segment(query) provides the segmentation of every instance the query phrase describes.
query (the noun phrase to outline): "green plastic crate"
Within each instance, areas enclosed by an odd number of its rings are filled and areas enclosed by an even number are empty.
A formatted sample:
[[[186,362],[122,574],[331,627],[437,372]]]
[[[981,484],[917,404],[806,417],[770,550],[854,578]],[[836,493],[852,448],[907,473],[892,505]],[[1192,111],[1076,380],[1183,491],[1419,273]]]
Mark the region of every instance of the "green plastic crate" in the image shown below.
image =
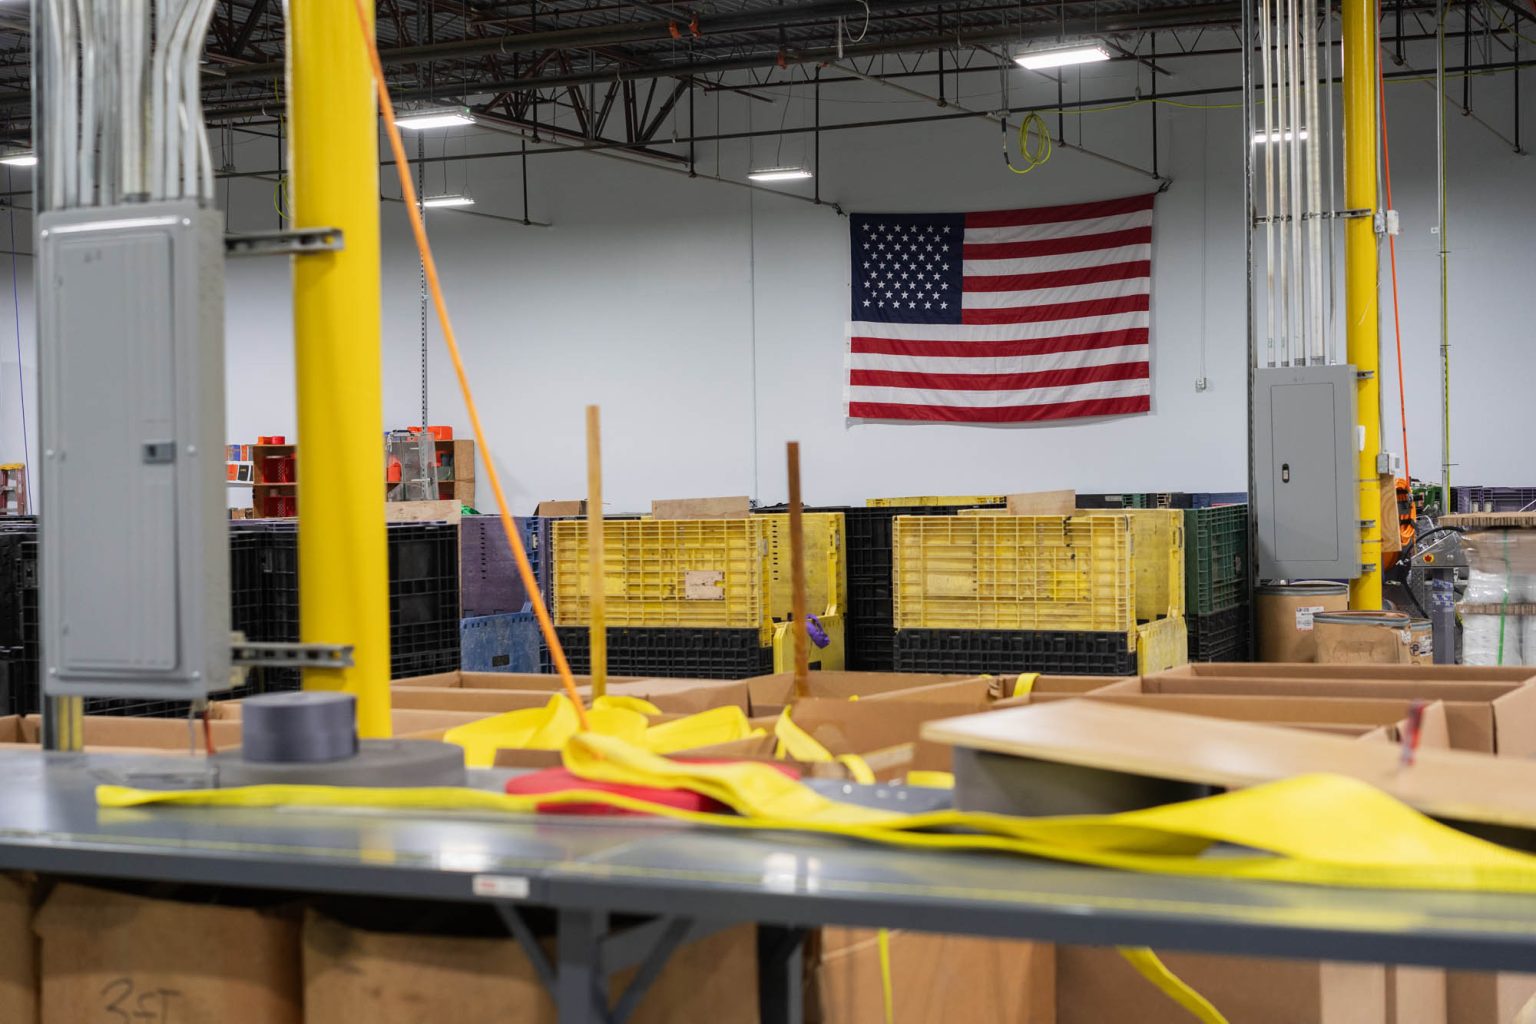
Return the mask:
[[[1248,547],[1248,505],[1240,504],[1184,510],[1187,615],[1207,615],[1246,604],[1249,598]]]

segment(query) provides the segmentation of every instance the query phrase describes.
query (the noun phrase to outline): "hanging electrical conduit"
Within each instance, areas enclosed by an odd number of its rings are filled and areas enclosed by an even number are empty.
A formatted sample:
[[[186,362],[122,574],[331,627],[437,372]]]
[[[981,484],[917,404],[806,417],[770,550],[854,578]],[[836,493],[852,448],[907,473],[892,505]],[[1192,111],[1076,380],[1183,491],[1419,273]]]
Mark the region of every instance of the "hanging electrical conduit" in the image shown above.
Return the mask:
[[[39,120],[43,134],[45,209],[109,206],[131,201],[182,199],[213,200],[214,168],[203,120],[198,63],[216,0],[40,0],[44,16],[57,31],[49,32]]]

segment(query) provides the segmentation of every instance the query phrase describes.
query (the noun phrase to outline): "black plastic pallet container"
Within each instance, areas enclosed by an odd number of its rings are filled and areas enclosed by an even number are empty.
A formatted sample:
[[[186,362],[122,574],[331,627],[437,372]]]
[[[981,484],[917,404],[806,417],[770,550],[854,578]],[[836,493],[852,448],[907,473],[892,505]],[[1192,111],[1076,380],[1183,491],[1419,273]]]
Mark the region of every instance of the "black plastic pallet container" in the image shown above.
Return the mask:
[[[1245,661],[1250,660],[1250,607],[1246,604],[1212,613],[1186,616],[1189,658],[1191,662],[1212,662]]]
[[[1137,671],[1137,652],[1128,650],[1126,632],[912,629],[895,632],[895,671],[902,672],[1013,674],[1028,672],[1086,675],[1134,675]]]
[[[772,648],[761,646],[758,629],[645,628],[623,627],[607,629],[607,662],[609,675],[718,679],[739,679],[768,674],[773,671]],[[590,636],[587,627],[557,627],[557,634],[574,674],[589,674],[591,666]]]
[[[402,678],[458,670],[461,650],[459,586],[459,538],[457,525],[443,523],[393,523],[388,530],[391,678]]]

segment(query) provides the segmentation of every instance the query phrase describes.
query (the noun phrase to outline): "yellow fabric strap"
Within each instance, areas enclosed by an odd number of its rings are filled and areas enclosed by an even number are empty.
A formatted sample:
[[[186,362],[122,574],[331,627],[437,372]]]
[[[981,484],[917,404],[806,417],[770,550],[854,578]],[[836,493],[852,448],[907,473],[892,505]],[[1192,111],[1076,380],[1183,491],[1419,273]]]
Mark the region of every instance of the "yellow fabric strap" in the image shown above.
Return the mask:
[[[889,929],[879,929],[877,936],[885,1024],[894,1024],[894,1001],[890,937]]]
[[[1040,673],[1022,673],[1017,678],[1011,696],[1018,697],[1029,695],[1039,677]]]
[[[855,783],[872,785],[877,783],[877,778],[874,772],[861,756],[853,754],[838,755],[836,761],[841,764],[848,770],[850,777]]]
[[[927,770],[910,770],[906,776],[906,784],[910,786],[932,788],[953,789],[955,782],[953,773],[941,771]]]
[[[98,787],[97,799],[104,808],[170,804],[201,806],[354,806],[531,813],[543,804],[594,803],[717,827],[831,834],[913,849],[990,850],[1149,873],[1377,888],[1536,893],[1536,857],[1494,845],[1439,824],[1359,780],[1324,774],[1307,775],[1199,800],[1119,814],[1031,819],[953,810],[911,815],[835,803],[764,763],[695,764],[672,761],[611,737],[583,732],[563,750],[566,767],[584,780],[692,790],[722,801],[741,816],[666,808],[619,794],[583,791],[519,797],[461,788],[388,789],[294,786],[262,786],[222,790],[144,791],[112,786]],[[1254,851],[1220,858],[1201,855],[1218,842]]]
[[[1170,999],[1205,1024],[1228,1024],[1227,1019],[1210,1002],[1171,971],[1151,949],[1142,947],[1121,947],[1118,951],[1139,973],[1159,989]]]
[[[588,725],[593,732],[619,739],[657,753],[668,753],[743,739],[753,731],[744,712],[738,707],[721,707],[651,727],[649,719],[662,713],[655,705],[635,697],[605,696],[597,698],[588,712]],[[446,730],[444,741],[464,747],[466,764],[472,767],[492,767],[498,749],[561,750],[580,729],[580,721],[574,706],[566,696],[557,693],[543,706],[498,714]]]

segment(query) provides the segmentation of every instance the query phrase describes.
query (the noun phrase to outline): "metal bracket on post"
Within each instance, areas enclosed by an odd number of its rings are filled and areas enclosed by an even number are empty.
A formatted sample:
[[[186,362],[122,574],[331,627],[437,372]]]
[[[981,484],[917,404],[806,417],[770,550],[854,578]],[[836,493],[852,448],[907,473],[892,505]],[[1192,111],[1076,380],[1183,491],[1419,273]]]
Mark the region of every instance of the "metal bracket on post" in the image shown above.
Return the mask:
[[[309,667],[342,669],[354,666],[354,645],[282,642],[260,642],[236,641],[231,647],[232,663],[239,666],[254,667]]]
[[[262,232],[225,236],[224,243],[226,257],[285,255],[301,255],[325,252],[339,252],[345,249],[342,229],[331,227],[321,227]]]

